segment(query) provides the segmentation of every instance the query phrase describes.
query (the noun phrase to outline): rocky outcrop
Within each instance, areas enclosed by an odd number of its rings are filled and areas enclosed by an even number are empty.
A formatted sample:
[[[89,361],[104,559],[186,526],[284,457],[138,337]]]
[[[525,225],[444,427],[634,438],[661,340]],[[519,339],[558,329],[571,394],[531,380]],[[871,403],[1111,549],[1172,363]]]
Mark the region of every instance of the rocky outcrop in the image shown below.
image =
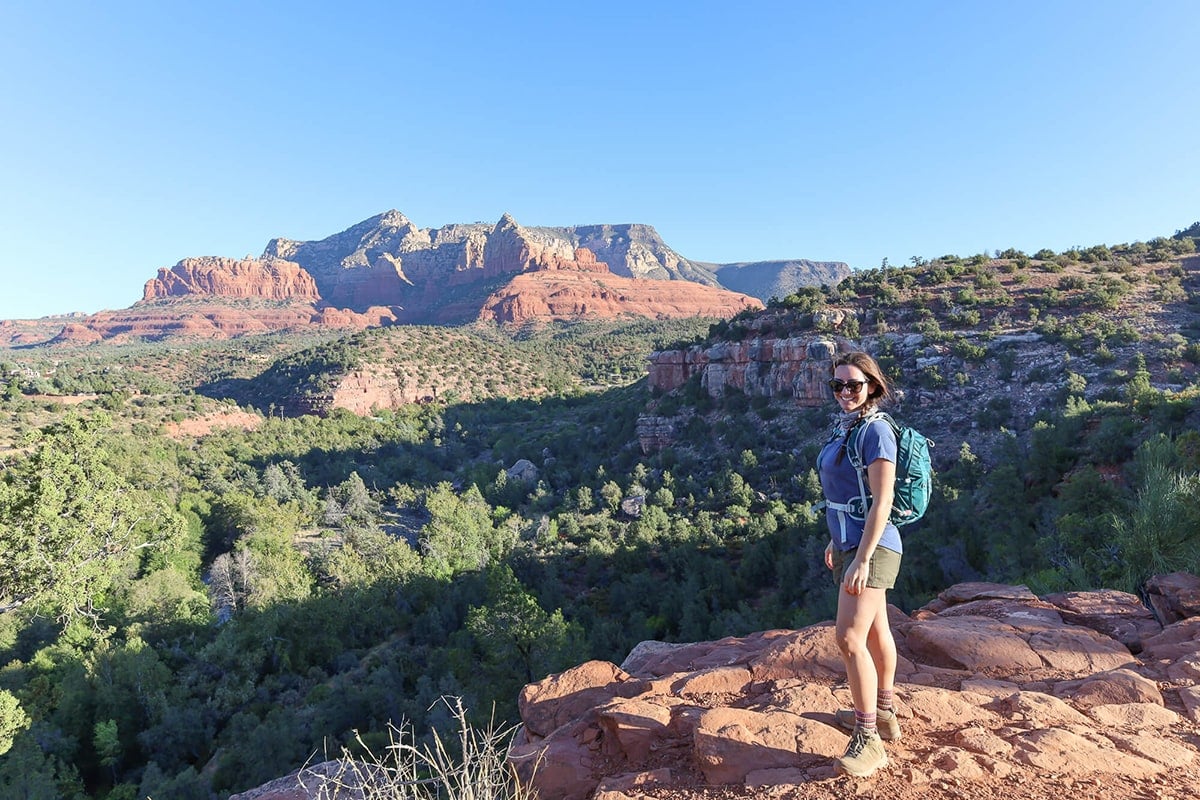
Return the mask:
[[[1080,592],[1039,599],[1023,587],[966,583],[947,590],[934,603],[909,615],[889,609],[901,657],[897,673],[902,740],[888,745],[891,766],[867,783],[876,796],[916,797],[922,787],[955,785],[962,796],[992,796],[997,786],[1031,788],[1046,780],[1147,782],[1168,790],[1189,786],[1198,762],[1200,710],[1200,617],[1161,626],[1133,594]],[[806,797],[845,797],[845,778],[835,777],[831,759],[843,752],[848,736],[836,723],[833,713],[850,702],[830,622],[798,630],[780,630],[687,645],[643,643],[620,666],[596,660],[527,686],[519,698],[523,727],[509,750],[510,764],[546,798],[619,800],[635,797],[706,797],[707,789],[794,791]],[[1043,790],[1006,794],[1011,797],[1047,797]],[[1137,631],[1137,657],[1123,641]]]
[[[672,445],[679,437],[681,431],[694,416],[694,411],[673,416],[667,416],[649,413],[639,414],[636,423],[636,432],[640,447],[644,454],[649,454],[657,452]]]
[[[957,584],[911,615],[888,609],[899,652],[897,692],[902,739],[886,744],[890,764],[866,781],[837,776],[831,764],[849,740],[833,715],[849,704],[849,692],[830,621],[798,630],[773,630],[699,643],[642,642],[619,664],[594,660],[526,686],[518,699],[522,724],[508,750],[509,765],[538,796],[557,800],[712,799],[754,796],[833,800],[856,795],[912,800],[928,797],[1003,797],[1009,800],[1052,800],[1073,786],[1079,796],[1115,800],[1193,797],[1200,751],[1200,617],[1192,616],[1162,626],[1136,596],[1112,591],[1066,593],[1038,598],[1021,585]],[[375,773],[349,761],[331,760],[230,798],[234,800],[315,800],[335,787],[353,798],[363,791],[357,776]],[[1158,584],[1172,606],[1186,609],[1191,576],[1177,574]],[[1116,635],[1128,639],[1137,630],[1136,655]]]
[[[324,414],[334,408],[342,408],[361,416],[367,416],[381,409],[398,408],[407,404],[427,402],[433,399],[435,392],[422,381],[406,376],[402,378],[384,364],[373,364],[350,372],[341,379],[327,396],[321,395],[313,396],[316,406],[296,410],[306,413]]]
[[[485,247],[482,277],[488,278],[525,272],[574,268],[576,248],[569,240],[524,228],[506,213],[497,224],[489,236]],[[591,264],[595,263],[594,254],[585,250],[591,258]]]
[[[828,402],[829,393],[826,385],[833,361],[839,351],[848,349],[847,345],[822,336],[793,337],[781,339],[760,336],[751,339],[734,342],[719,341],[708,345],[695,345],[682,349],[655,352],[650,356],[648,380],[651,388],[665,392],[678,388],[697,374],[701,385],[713,398],[721,397],[730,386],[750,395],[793,398],[799,406],[819,406]]]
[[[34,345],[46,342],[58,335],[68,326],[74,326],[86,321],[88,315],[77,312],[76,313],[23,320],[0,320],[0,347],[18,347]]]
[[[1200,616],[1200,577],[1184,573],[1178,573],[1156,576],[1146,583],[1146,591],[1147,599],[1157,618],[1165,624],[1173,623],[1186,618]]]
[[[275,258],[233,260],[226,258],[205,257],[185,259],[169,269],[163,268],[158,271],[158,276],[145,283],[143,301],[149,301],[171,297],[194,296],[217,296],[227,298],[252,298],[272,300],[297,300],[315,302],[320,299],[315,281],[299,264]]]
[[[590,225],[567,228],[548,229],[595,253],[598,259],[607,263],[615,274],[629,277],[662,280],[686,280],[717,287],[723,286],[714,274],[715,265],[692,261],[671,250],[652,226],[641,224],[623,224],[619,225]],[[753,292],[743,292],[755,296]]]

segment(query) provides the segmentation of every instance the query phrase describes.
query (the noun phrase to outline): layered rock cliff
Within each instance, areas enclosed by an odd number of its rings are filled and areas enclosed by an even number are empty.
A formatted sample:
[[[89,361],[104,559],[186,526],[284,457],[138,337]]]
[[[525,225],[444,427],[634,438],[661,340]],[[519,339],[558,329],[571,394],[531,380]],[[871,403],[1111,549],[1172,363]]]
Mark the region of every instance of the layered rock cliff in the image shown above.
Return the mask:
[[[722,286],[731,290],[744,292],[766,300],[773,297],[783,299],[804,287],[827,285],[833,286],[852,274],[850,267],[842,262],[823,262],[800,259],[784,261],[743,262],[713,265],[714,274]]]
[[[729,318],[743,311],[759,309],[763,306],[756,298],[684,281],[635,279],[615,276],[585,248],[576,251],[576,260],[567,264],[560,262],[542,266],[537,274],[524,274],[514,277],[484,301],[479,319],[506,325],[519,325],[531,320],[552,321],[586,318],[613,318],[639,316],[657,319],[702,316],[706,317]]]
[[[833,360],[839,351],[848,349],[846,343],[823,337],[797,336],[784,338],[757,337],[743,341],[693,345],[686,348],[653,352],[649,359],[648,383],[651,389],[667,392],[680,387],[694,376],[699,376],[700,386],[713,397],[720,397],[731,388],[756,396],[794,399],[797,405],[805,407],[820,406],[828,402],[828,390],[825,384],[831,371]]]
[[[315,281],[299,264],[275,258],[251,259],[207,258],[187,258],[169,269],[159,269],[157,277],[147,282],[144,288],[143,301],[186,296],[211,296],[229,298],[255,298],[273,300],[296,300],[315,302],[321,299]]]
[[[331,305],[358,308],[368,303],[403,307],[405,322],[455,323],[474,318],[501,281],[520,274],[554,272],[609,272],[628,277],[679,279],[677,306],[696,294],[688,290],[694,280],[717,288],[713,275],[672,252],[649,226],[589,226],[577,228],[524,227],[507,213],[494,225],[452,225],[437,229],[419,229],[399,211],[389,211],[319,242],[297,242],[278,238],[269,243],[264,256],[296,260],[314,276],[323,298]],[[519,289],[532,292],[528,308],[542,307],[551,319],[561,317],[544,298],[571,290],[538,286],[551,278],[544,277],[520,283]],[[644,313],[624,307],[606,311],[604,302],[591,302],[591,311],[566,313],[596,316]],[[521,321],[527,314],[485,310],[484,317]],[[731,304],[739,310],[746,306],[730,298]],[[558,304],[558,308],[567,308],[569,300]],[[637,293],[625,291],[631,301]]]

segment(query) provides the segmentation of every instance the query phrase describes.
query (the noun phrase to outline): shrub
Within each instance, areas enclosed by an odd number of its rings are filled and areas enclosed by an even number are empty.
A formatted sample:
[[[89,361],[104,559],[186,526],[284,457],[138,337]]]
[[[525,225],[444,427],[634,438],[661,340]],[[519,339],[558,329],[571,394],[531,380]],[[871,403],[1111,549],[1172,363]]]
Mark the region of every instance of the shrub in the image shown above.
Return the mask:
[[[1178,571],[1200,572],[1200,541],[1196,540],[1195,531],[1200,528],[1200,475],[1181,473],[1174,468],[1172,446],[1163,436],[1146,442],[1137,451],[1137,464],[1140,475],[1136,502],[1131,515],[1113,517],[1113,544],[1119,550],[1122,573],[1115,588],[1130,592],[1138,592],[1148,576]]]
[[[979,363],[986,359],[987,351],[986,347],[974,344],[964,338],[957,338],[953,343],[952,348],[953,352],[962,359]]]
[[[472,726],[459,698],[443,698],[458,726],[458,736],[447,741],[434,729],[431,743],[419,744],[412,728],[407,723],[389,724],[389,742],[383,752],[377,753],[356,734],[355,749],[365,755],[359,758],[346,749],[331,772],[321,776],[311,775],[319,797],[354,796],[370,800],[391,800],[396,797],[417,800],[531,800],[537,796],[529,784],[538,767],[537,761],[529,764],[520,778],[507,760],[508,747],[516,727],[497,728],[494,721],[482,729]]]

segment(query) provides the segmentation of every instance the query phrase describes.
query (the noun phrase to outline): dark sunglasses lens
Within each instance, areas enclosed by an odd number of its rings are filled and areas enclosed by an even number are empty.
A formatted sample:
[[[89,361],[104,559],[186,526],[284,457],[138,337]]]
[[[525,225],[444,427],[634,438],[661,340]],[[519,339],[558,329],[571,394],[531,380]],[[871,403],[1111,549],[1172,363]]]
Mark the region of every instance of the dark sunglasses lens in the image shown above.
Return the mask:
[[[862,381],[854,381],[844,382],[836,379],[827,382],[835,394],[839,394],[848,387],[852,394],[857,394],[866,383]]]

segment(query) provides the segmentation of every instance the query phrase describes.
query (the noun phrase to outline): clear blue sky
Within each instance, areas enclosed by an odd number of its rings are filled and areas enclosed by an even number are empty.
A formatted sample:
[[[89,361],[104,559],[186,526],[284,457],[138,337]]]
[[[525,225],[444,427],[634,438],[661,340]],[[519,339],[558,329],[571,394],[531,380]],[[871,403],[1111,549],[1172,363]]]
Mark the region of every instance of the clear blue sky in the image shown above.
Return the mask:
[[[944,2],[519,2],[124,2],[0,2],[0,319],[122,308],[140,299],[144,282],[184,257],[260,255],[269,238],[320,239],[393,207],[423,227],[498,219],[506,211],[526,226],[645,222],[688,259],[718,262],[795,258],[844,261],[857,268],[1012,247],[1028,250],[1129,242],[1171,234],[1200,218],[1200,3],[1193,0]]]

